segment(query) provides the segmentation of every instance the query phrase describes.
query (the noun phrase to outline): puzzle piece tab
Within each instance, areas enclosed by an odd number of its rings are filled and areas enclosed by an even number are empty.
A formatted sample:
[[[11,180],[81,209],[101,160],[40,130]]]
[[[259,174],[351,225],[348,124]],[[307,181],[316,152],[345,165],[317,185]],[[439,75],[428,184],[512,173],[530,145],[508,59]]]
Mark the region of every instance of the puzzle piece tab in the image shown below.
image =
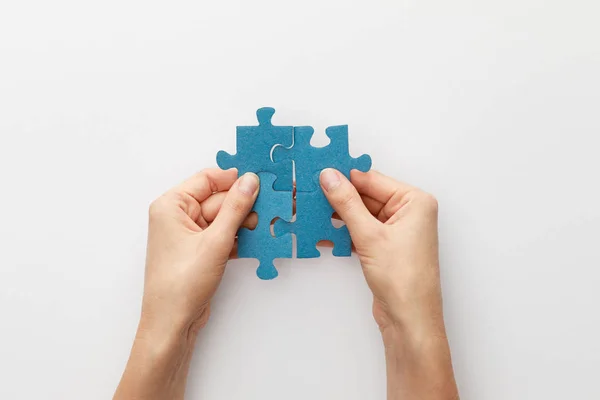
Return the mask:
[[[320,188],[315,191],[311,192],[296,192],[296,220],[293,222],[288,222],[280,219],[275,222],[274,229],[276,237],[285,237],[288,233],[292,233],[296,234],[297,252],[297,258],[312,258],[319,257],[320,253],[316,247],[318,241],[325,240],[330,240],[334,243],[333,256],[350,256],[352,243],[347,226],[336,228],[331,224],[331,218],[334,211]]]
[[[349,155],[348,138],[348,125],[327,127],[325,134],[331,139],[330,144],[321,148],[317,148],[310,145],[310,141],[314,133],[314,129],[309,126],[294,127],[294,142],[293,147],[289,148],[278,146],[273,149],[272,159],[278,163],[288,160],[295,160],[296,191],[303,192],[320,191],[320,187],[315,177],[323,169],[328,167],[337,169],[349,179],[351,170],[355,169],[365,172],[371,168],[371,159],[369,155],[362,155],[356,159]]]
[[[272,237],[270,226],[272,220],[277,217],[288,219],[292,219],[292,209],[293,195],[291,191],[275,191],[273,185],[276,180],[276,176],[270,173],[259,173],[260,183],[259,195],[252,209],[258,216],[258,223],[254,231],[242,227],[238,232],[238,257],[243,258],[256,258],[260,262],[257,272],[258,278],[267,280],[277,277],[278,273],[273,264],[274,258],[292,258],[292,237],[288,234],[283,234],[278,237]]]
[[[293,126],[275,126],[270,122],[275,111],[273,108],[265,107],[256,111],[259,126],[237,126],[236,131],[236,141],[237,153],[232,155],[224,151],[219,151],[217,155],[217,163],[221,169],[238,168],[238,177],[247,172],[268,172],[276,175],[276,180],[274,186],[275,190],[282,191],[291,191],[293,186],[293,165],[291,160],[283,160],[274,164],[271,158],[271,151],[275,145],[292,146]]]

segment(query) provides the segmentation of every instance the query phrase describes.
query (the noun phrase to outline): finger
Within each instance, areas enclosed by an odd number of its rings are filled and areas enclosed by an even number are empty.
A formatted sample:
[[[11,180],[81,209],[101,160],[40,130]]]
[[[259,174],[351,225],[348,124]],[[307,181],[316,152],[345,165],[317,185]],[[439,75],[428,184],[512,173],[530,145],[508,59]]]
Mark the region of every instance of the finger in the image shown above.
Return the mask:
[[[214,194],[202,203],[201,208],[201,219],[208,224],[212,223],[218,214],[224,201],[227,196],[228,192],[219,192]],[[241,226],[250,229],[254,229],[257,225],[258,221],[258,217],[256,213],[252,212],[246,217]]]
[[[335,169],[327,168],[322,171],[320,175],[320,183],[326,197],[331,205],[346,224],[351,234],[357,234],[373,227],[377,221],[371,214],[364,204],[355,188],[345,177],[345,176]]]
[[[386,204],[380,202],[371,198],[371,197],[363,195],[361,198],[369,211],[375,217],[382,222],[386,221],[381,219],[381,211],[385,208]]]
[[[241,226],[248,229],[253,230],[257,227],[258,223],[258,216],[256,212],[251,212],[244,220]]]
[[[382,203],[367,196],[363,195],[360,196],[363,202],[369,211],[373,216],[377,216],[385,205],[385,204]],[[337,212],[333,212],[332,218],[337,220],[341,220],[341,218]]]
[[[252,173],[246,173],[233,184],[222,204],[212,224],[209,229],[218,234],[232,237],[233,238],[241,225],[250,212],[258,194],[259,188],[259,179],[257,175]]]
[[[203,218],[207,223],[211,223],[217,215],[224,200],[227,195],[227,192],[219,192],[213,194],[202,203],[202,208],[201,213]],[[384,204],[365,195],[360,195],[363,202],[372,215],[377,216],[385,204]],[[257,215],[251,212],[242,225],[242,226],[253,230],[257,223]],[[342,219],[336,211],[332,216],[332,218],[340,220]],[[293,214],[295,213],[296,201],[294,198],[293,203]]]
[[[401,197],[416,188],[402,182],[397,181],[378,172],[373,170],[366,173],[356,170],[351,170],[351,181],[355,188],[361,195],[365,195],[381,203],[386,204],[394,195]]]
[[[196,174],[173,189],[173,190],[185,193],[193,197],[197,202],[201,203],[214,193],[229,190],[236,180],[237,178],[237,169],[222,170],[214,168],[204,170]]]
[[[227,191],[215,193],[208,197],[201,205],[201,212],[204,219],[209,223],[213,221],[216,217],[228,193]]]

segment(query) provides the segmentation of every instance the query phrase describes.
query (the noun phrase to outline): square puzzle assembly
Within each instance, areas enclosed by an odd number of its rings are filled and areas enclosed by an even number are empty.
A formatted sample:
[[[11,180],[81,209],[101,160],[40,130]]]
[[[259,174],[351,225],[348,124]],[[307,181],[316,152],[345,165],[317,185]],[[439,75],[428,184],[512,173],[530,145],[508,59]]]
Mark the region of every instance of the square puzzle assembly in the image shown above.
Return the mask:
[[[238,177],[247,172],[257,173],[260,179],[260,191],[252,210],[258,214],[258,224],[254,230],[242,228],[238,233],[238,255],[242,258],[257,258],[260,263],[256,273],[260,279],[274,279],[278,274],[273,264],[274,258],[292,258],[292,232],[297,237],[297,258],[312,258],[321,256],[316,246],[319,241],[328,240],[334,243],[333,256],[351,256],[351,239],[346,225],[336,229],[331,222],[333,210],[321,189],[318,179],[320,172],[326,168],[335,168],[349,178],[352,168],[365,172],[371,168],[371,157],[365,154],[355,159],[348,154],[348,125],[328,127],[325,133],[332,140],[327,146],[318,148],[311,146],[310,142],[315,130],[309,126],[274,126],[271,121],[275,109],[265,107],[257,110],[258,126],[238,126],[236,132],[237,154],[233,155],[223,151],[217,152],[217,163],[221,169],[238,168]],[[292,221],[294,171],[296,179],[296,220]],[[276,218],[273,237],[270,226]]]

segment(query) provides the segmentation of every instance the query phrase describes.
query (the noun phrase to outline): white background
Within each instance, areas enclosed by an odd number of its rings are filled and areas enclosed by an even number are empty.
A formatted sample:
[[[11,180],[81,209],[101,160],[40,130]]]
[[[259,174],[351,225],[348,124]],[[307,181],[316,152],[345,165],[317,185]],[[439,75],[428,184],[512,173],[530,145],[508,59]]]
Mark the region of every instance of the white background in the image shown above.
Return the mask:
[[[214,165],[218,149],[235,152],[235,125],[254,124],[257,107],[275,106],[274,123],[315,126],[317,144],[327,144],[323,129],[329,125],[349,123],[352,155],[371,154],[375,169],[433,192],[439,200],[442,271],[446,318],[462,399],[600,399],[600,256],[598,252],[600,237],[600,7],[597,1],[520,0],[282,1],[2,1],[0,6],[0,399],[110,399],[127,359],[140,309],[148,205],[156,196],[196,171]],[[216,298],[212,319],[200,337],[189,376],[188,399],[385,399],[385,375],[382,344],[370,313],[371,299],[356,259],[335,259],[328,254],[317,260],[278,260],[280,278],[266,283],[255,278],[256,260],[232,261]]]

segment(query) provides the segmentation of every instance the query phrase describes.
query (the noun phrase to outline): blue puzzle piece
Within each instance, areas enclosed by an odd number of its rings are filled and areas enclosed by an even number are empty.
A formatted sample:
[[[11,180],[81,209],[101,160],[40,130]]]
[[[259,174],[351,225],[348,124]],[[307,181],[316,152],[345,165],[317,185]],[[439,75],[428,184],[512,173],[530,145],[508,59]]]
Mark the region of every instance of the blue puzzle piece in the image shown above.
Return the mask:
[[[274,185],[275,190],[282,191],[291,191],[293,186],[293,165],[291,160],[284,160],[275,164],[271,158],[271,150],[277,145],[292,146],[293,126],[272,126],[271,120],[275,110],[266,106],[256,111],[259,126],[237,126],[236,131],[236,140],[237,154],[232,155],[224,151],[219,151],[217,155],[217,163],[221,169],[238,168],[238,177],[247,172],[267,172],[275,174],[277,178]]]
[[[288,219],[292,219],[292,209],[293,195],[291,191],[275,191],[273,185],[277,177],[270,173],[259,173],[260,183],[259,195],[252,209],[258,216],[258,223],[254,231],[242,227],[238,232],[238,257],[243,258],[257,258],[260,262],[257,272],[258,278],[267,280],[277,277],[278,273],[273,264],[274,258],[292,258],[292,238],[289,234],[278,237],[272,237],[270,227],[271,221],[277,217]]]
[[[355,159],[349,155],[348,140],[348,125],[327,127],[325,134],[332,140],[329,145],[321,148],[317,148],[310,145],[310,141],[314,133],[314,129],[310,126],[294,127],[294,142],[293,147],[289,148],[278,146],[273,149],[272,157],[275,162],[283,162],[287,160],[295,160],[296,190],[300,192],[307,192],[321,190],[315,177],[323,168],[335,168],[349,178],[351,169],[355,169],[365,172],[371,168],[371,159],[369,155],[363,155]]]
[[[312,258],[319,257],[320,253],[316,247],[318,241],[325,240],[330,240],[334,243],[333,256],[350,256],[352,243],[347,226],[336,228],[331,224],[331,218],[334,211],[320,188],[312,192],[296,192],[296,220],[292,222],[283,221],[281,218],[275,222],[274,230],[276,236],[286,237],[288,233],[293,233],[296,235],[297,251],[297,258]]]

